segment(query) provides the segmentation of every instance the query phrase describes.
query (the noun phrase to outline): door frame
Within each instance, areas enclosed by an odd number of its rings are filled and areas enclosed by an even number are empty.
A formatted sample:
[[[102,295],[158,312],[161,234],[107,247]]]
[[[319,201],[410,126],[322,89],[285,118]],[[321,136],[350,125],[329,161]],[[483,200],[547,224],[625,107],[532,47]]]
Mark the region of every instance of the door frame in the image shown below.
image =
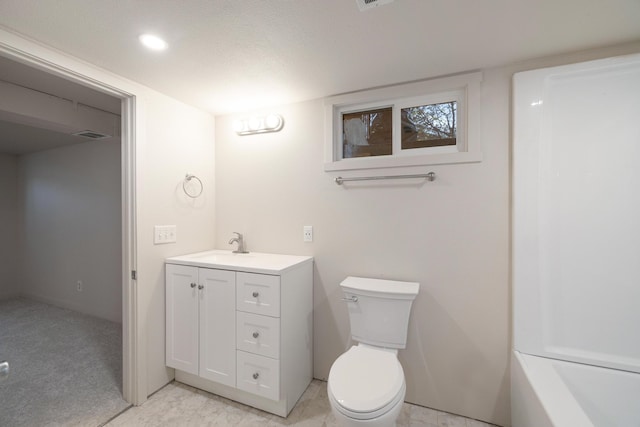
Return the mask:
[[[63,78],[117,98],[121,99],[121,211],[122,227],[121,231],[122,249],[122,321],[123,343],[123,396],[126,401],[135,405],[143,403],[147,399],[146,381],[142,340],[143,336],[141,329],[142,323],[138,317],[138,291],[134,273],[137,269],[136,212],[136,123],[138,106],[135,95],[125,90],[75,71],[56,62],[33,54],[0,40],[0,55],[29,66]]]

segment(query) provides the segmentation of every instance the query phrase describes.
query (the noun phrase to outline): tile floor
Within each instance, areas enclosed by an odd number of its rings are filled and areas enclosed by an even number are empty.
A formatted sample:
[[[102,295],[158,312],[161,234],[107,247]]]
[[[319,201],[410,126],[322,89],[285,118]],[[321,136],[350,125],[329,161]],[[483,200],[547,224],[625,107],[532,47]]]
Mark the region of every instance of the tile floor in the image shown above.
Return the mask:
[[[171,383],[153,395],[142,406],[130,408],[105,425],[108,427],[131,426],[245,426],[275,427],[292,425],[310,427],[329,427],[338,426],[331,411],[326,392],[326,382],[314,380],[305,392],[289,416],[285,419],[197,389],[177,382]],[[418,406],[405,403],[397,423],[398,427],[488,427],[493,425],[478,421]]]

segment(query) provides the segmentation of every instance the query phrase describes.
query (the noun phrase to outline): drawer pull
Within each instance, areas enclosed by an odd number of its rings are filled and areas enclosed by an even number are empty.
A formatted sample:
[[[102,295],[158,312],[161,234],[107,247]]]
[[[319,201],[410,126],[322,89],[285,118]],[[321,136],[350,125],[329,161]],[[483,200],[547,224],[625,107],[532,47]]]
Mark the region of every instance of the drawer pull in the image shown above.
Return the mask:
[[[259,296],[259,292],[255,291],[252,293],[252,295],[254,298],[258,298]]]
[[[196,283],[191,283],[190,286],[191,288],[195,288],[196,287]]]
[[[252,376],[254,380],[257,380],[259,377],[259,373],[257,372],[252,375]]]
[[[252,337],[253,335],[253,338],[257,339],[259,336],[259,332],[255,331],[257,332],[253,332]]]
[[[198,285],[198,289],[201,290],[205,287],[202,285]]]

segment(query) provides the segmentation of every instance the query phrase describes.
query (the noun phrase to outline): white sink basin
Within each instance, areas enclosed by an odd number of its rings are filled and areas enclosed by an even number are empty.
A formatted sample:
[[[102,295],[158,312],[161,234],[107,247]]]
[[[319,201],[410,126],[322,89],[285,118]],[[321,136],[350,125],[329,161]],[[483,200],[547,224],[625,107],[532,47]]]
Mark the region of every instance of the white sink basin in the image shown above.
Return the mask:
[[[238,254],[240,253],[217,253],[217,251],[208,251],[184,256],[194,259],[206,260],[209,262],[223,263],[243,261],[247,259],[255,258],[255,255],[248,253]]]
[[[199,267],[223,269],[251,272],[266,274],[278,274],[304,262],[311,261],[312,257],[251,252],[244,254],[233,253],[232,251],[224,250],[212,250],[208,251],[167,258],[166,263],[173,264],[191,265]]]

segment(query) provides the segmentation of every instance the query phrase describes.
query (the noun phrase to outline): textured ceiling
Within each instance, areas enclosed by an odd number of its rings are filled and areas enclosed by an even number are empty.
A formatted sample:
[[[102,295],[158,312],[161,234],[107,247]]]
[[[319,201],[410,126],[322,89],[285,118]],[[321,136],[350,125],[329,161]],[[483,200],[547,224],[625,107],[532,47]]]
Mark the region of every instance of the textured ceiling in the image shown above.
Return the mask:
[[[615,44],[640,39],[640,0],[401,0],[360,13],[355,0],[55,0],[0,0],[0,25],[213,113],[223,113],[311,99],[367,88],[499,65],[537,57]],[[160,54],[147,51],[138,44],[137,37],[144,32],[152,32],[164,37],[171,46]]]

